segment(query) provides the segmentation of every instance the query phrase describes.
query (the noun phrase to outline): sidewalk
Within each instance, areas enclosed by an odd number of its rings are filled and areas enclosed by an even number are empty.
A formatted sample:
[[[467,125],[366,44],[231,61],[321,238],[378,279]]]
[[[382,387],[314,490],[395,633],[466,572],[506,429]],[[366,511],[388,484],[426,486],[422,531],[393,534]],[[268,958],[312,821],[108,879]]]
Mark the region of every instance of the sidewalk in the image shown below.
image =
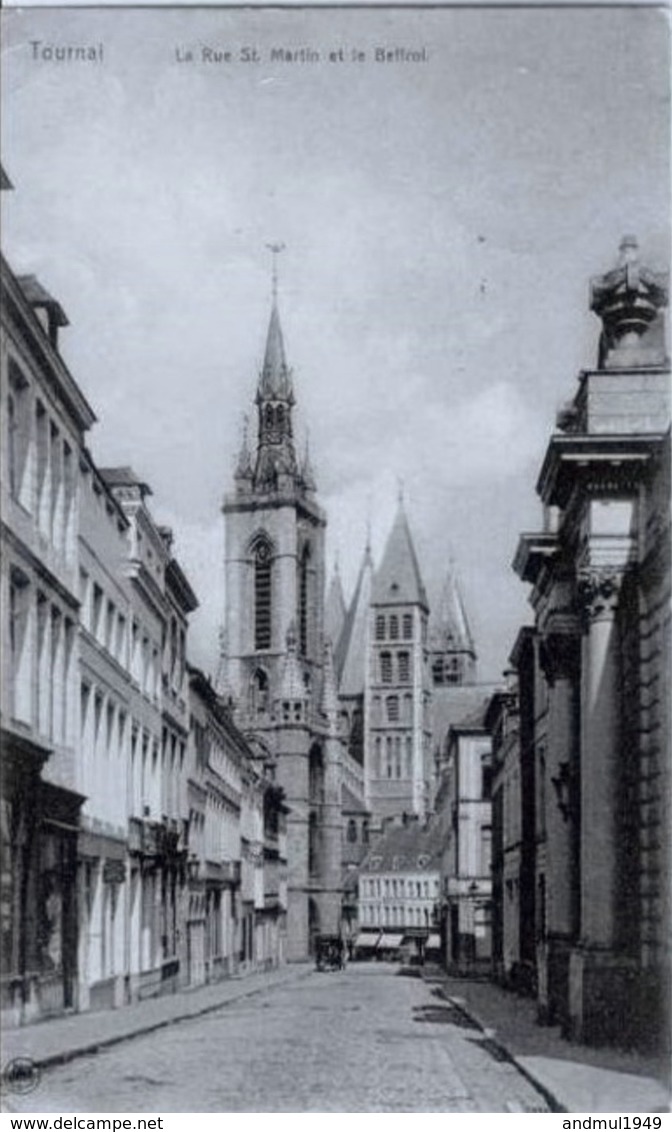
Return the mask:
[[[593,1049],[561,1038],[559,1027],[546,1027],[536,1024],[536,1005],[533,1000],[520,997],[489,982],[428,973],[428,982],[436,980],[439,993],[464,1010],[498,1046],[502,1047],[521,1070],[554,1104],[557,1110],[571,1112],[651,1113],[668,1111],[670,1106],[669,1059],[607,1048]]]
[[[233,1002],[281,985],[307,977],[314,970],[310,963],[287,965],[275,970],[232,977],[219,982],[161,997],[148,999],[140,1003],[116,1009],[63,1016],[14,1029],[4,1031],[2,1043],[2,1065],[6,1066],[13,1058],[26,1057],[42,1068],[60,1064],[142,1034],[215,1011]]]

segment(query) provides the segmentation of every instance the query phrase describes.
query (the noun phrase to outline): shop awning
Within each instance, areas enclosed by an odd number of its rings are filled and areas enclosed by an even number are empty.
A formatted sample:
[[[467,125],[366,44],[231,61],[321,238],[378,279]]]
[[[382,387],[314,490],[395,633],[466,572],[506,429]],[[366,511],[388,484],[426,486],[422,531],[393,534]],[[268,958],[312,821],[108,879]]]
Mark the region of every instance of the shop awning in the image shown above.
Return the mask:
[[[378,942],[378,949],[395,949],[401,946],[403,937],[401,934],[383,933]]]
[[[376,948],[381,933],[373,933],[359,933],[356,938],[354,944],[355,948]]]
[[[435,934],[430,934],[426,942],[425,949],[440,950],[441,946],[441,940],[439,934],[433,933]]]

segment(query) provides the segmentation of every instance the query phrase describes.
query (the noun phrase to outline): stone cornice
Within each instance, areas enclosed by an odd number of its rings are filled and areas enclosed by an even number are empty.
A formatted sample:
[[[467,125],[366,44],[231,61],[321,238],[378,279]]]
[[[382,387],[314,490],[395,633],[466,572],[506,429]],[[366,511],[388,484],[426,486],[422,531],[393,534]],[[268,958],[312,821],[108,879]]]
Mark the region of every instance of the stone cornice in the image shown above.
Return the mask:
[[[324,512],[318,504],[301,497],[297,494],[279,494],[241,496],[233,495],[225,495],[222,505],[223,514],[238,513],[247,513],[259,511],[270,511],[291,507],[295,509],[298,517],[307,519],[314,525],[326,527],[326,517]]]
[[[525,532],[520,535],[518,545],[512,565],[513,569],[523,581],[535,584],[544,566],[558,554],[559,546],[558,534],[547,532],[533,533]]]
[[[537,483],[537,491],[545,505],[566,508],[574,488],[578,487],[586,493],[596,488],[605,493],[634,493],[648,465],[665,442],[664,433],[643,436],[603,435],[565,435],[556,433],[551,438]]]

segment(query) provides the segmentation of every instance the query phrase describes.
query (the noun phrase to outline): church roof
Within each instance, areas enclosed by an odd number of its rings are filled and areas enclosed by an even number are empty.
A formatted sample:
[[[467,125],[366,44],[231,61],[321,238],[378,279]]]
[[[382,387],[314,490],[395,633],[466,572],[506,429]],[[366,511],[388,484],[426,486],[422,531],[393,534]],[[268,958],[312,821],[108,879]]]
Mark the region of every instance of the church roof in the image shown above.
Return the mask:
[[[480,727],[483,723],[487,706],[492,696],[501,687],[496,684],[476,684],[472,685],[446,685],[432,688],[432,694],[430,702],[430,717],[434,747],[443,747],[451,727]]]
[[[324,628],[325,636],[331,640],[334,650],[337,647],[344,623],[346,614],[346,609],[342,585],[338,566],[336,566],[329,586],[325,603],[324,622]]]
[[[345,783],[342,783],[341,790],[341,807],[342,811],[351,814],[355,813],[362,814],[368,814],[368,811],[364,803],[359,799],[356,796]]]
[[[386,545],[381,564],[375,575],[372,590],[372,603],[376,605],[389,604],[419,604],[428,609],[429,605],[403,503],[400,502],[396,517]]]
[[[474,644],[461,591],[452,566],[447,573],[436,614],[432,613],[430,636],[430,648],[442,651],[453,651],[466,650],[474,653]]]
[[[367,650],[368,620],[372,586],[373,566],[370,549],[367,544],[351,604],[346,614],[336,653],[336,669],[339,680],[339,691],[341,695],[360,695],[364,690]]]

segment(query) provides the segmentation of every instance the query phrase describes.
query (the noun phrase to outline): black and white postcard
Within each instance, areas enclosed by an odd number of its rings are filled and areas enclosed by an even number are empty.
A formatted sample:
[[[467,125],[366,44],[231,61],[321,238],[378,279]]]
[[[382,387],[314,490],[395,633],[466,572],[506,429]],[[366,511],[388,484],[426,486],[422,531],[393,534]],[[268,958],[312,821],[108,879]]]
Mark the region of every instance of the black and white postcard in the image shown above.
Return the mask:
[[[669,379],[670,119],[669,11],[648,6],[262,6],[10,7],[3,12],[1,619],[3,1105],[9,1113],[135,1113],[139,1129],[175,1113],[641,1113],[640,1128],[660,1129],[670,1094],[670,383]]]

